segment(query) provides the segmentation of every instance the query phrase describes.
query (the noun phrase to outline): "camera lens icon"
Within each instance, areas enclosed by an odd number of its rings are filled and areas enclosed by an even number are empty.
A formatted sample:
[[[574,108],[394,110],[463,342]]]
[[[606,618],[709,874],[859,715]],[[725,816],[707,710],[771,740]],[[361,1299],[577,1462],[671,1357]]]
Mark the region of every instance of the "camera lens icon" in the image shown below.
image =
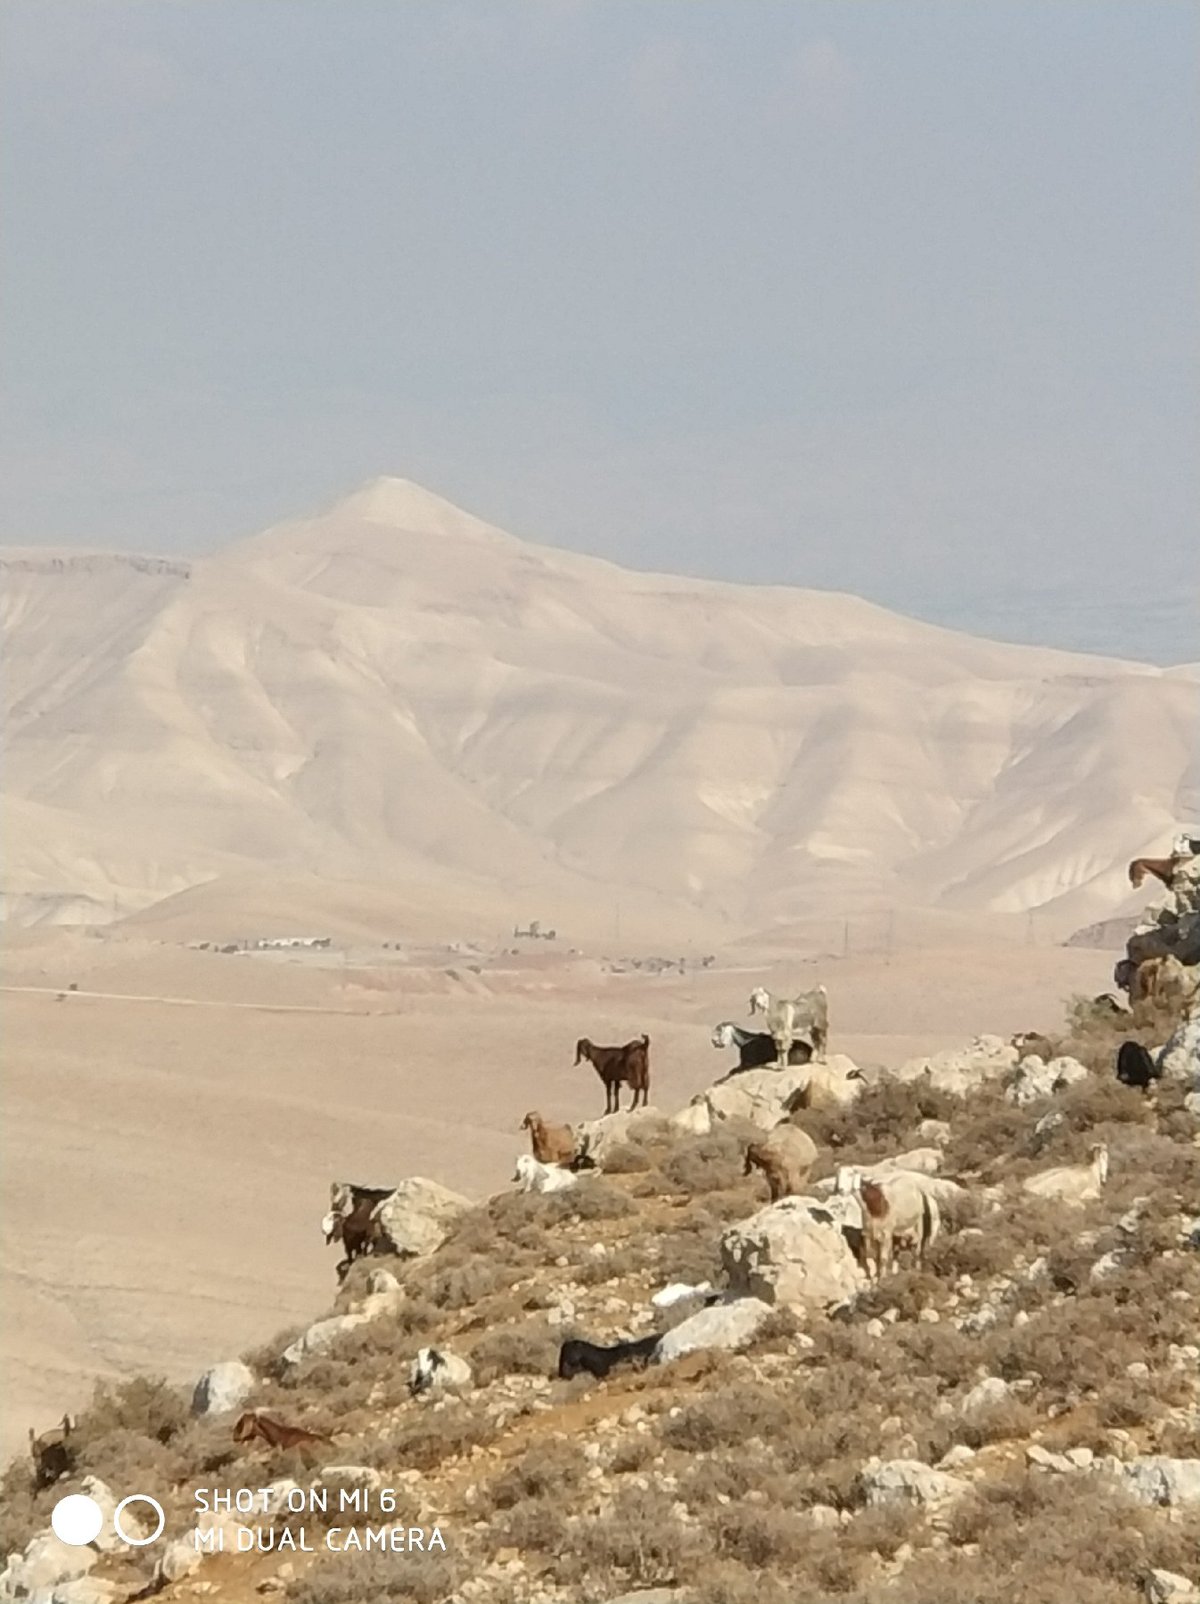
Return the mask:
[[[150,1496],[135,1493],[122,1499],[113,1511],[112,1522],[114,1533],[126,1546],[141,1547],[153,1543],[161,1536],[165,1526],[165,1512],[157,1500]],[[61,1499],[51,1513],[51,1526],[58,1539],[69,1546],[85,1546],[93,1542],[102,1532],[105,1523],[104,1510],[95,1499],[85,1494],[74,1494]],[[150,1536],[131,1535],[122,1522],[122,1514],[130,1505],[147,1504],[157,1515],[157,1524]]]

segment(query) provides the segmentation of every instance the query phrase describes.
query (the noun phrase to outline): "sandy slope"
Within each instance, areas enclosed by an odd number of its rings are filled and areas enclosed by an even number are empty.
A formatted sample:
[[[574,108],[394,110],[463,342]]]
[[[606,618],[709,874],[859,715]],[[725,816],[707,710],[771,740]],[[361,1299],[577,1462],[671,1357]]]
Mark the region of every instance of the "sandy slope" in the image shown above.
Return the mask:
[[[98,918],[220,879],[228,912],[255,871],[369,884],[393,895],[397,912],[441,899],[481,907],[490,923],[534,915],[592,937],[609,927],[616,899],[660,929],[702,924],[717,932],[804,914],[919,903],[1004,912],[1050,907],[1068,926],[1111,913],[1123,894],[1121,867],[1132,853],[1162,847],[1200,797],[1195,737],[1200,694],[1194,674],[982,641],[911,621],[849,596],[646,575],[516,540],[403,480],[380,480],[316,519],[283,526],[186,565],[99,554],[10,553],[4,558],[8,734],[5,896],[15,917]]]
[[[607,974],[596,959],[482,961],[480,975],[458,963],[361,969],[224,958],[133,939],[108,944],[65,934],[28,937],[10,952],[5,981],[49,990],[6,992],[7,1106],[0,1151],[5,1228],[0,1266],[4,1400],[0,1450],[86,1396],[91,1376],[153,1367],[181,1379],[326,1305],[334,1267],[316,1226],[333,1176],[375,1184],[425,1172],[477,1196],[506,1183],[526,1107],[577,1120],[603,1108],[601,1088],[589,1069],[571,1067],[571,1046],[580,1031],[615,1040],[647,1028],[653,1039],[655,1102],[673,1109],[722,1071],[707,1036],[718,1018],[742,1017],[751,980],[774,973],[729,956],[725,967],[672,978]],[[1065,993],[1103,987],[1112,955],[1005,943],[973,948],[960,939],[949,948],[781,966],[780,983],[809,983],[819,970],[830,988],[837,1045],[868,1062],[890,1062],[988,1030],[1054,1025]],[[193,999],[189,1005],[56,994],[72,978],[86,991]]]

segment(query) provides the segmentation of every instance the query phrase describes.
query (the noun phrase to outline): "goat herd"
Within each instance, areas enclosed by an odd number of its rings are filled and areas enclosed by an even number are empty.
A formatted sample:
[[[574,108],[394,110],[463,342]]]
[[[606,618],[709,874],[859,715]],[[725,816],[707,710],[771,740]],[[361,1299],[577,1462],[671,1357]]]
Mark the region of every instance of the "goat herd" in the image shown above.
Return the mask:
[[[793,1117],[801,1110],[847,1103],[857,1092],[847,1083],[865,1078],[852,1065],[827,1063],[828,1003],[823,985],[793,998],[776,998],[759,986],[749,997],[749,1013],[765,1015],[766,1032],[751,1032],[728,1020],[716,1025],[710,1040],[716,1049],[736,1048],[739,1057],[730,1077],[754,1069],[811,1063],[811,1073],[783,1104],[780,1123],[746,1145],[744,1173],[762,1172],[772,1201],[803,1196],[819,1154],[815,1142]],[[814,1218],[839,1226],[867,1277],[877,1282],[892,1271],[896,1246],[911,1246],[919,1264],[941,1230],[939,1202],[963,1191],[959,1183],[936,1174],[937,1157],[926,1149],[862,1170],[846,1166],[811,1188],[823,1197],[809,1199]],[[337,1268],[340,1281],[358,1257],[398,1252],[387,1228],[387,1205],[397,1190],[336,1182],[331,1189],[331,1205],[321,1224],[327,1244],[338,1240],[345,1253]],[[578,1185],[580,1171],[597,1169],[587,1135],[530,1111],[520,1127],[529,1133],[531,1152],[518,1156],[514,1178],[525,1192],[556,1192]],[[599,1046],[583,1037],[576,1044],[575,1064],[590,1063],[605,1086],[605,1116],[620,1112],[621,1086],[632,1089],[631,1111],[648,1105],[651,1039],[645,1034],[620,1046]],[[584,1374],[603,1379],[616,1365],[649,1363],[663,1339],[658,1334],[605,1346],[574,1337],[561,1344],[557,1369],[562,1380]],[[1063,1166],[1028,1177],[1022,1184],[1027,1194],[1077,1205],[1099,1196],[1108,1175],[1108,1150],[1103,1143],[1092,1146],[1087,1164]],[[234,1441],[245,1446],[259,1439],[270,1448],[306,1447],[330,1441],[327,1436],[282,1422],[260,1410],[242,1412],[233,1428]],[[455,1354],[427,1347],[418,1353],[408,1380],[412,1395],[470,1385],[470,1366]],[[65,1416],[60,1427],[39,1437],[29,1433],[37,1486],[50,1486],[74,1466],[73,1421]],[[1124,1041],[1116,1053],[1116,1079],[1146,1092],[1161,1075],[1161,1062],[1136,1041]],[[674,1283],[653,1297],[660,1308],[685,1296],[707,1306],[725,1299],[706,1282],[697,1288]],[[1020,1061],[1034,1054],[1053,1057],[1053,1043],[1033,1033],[1012,1038]],[[1178,976],[1148,971],[1174,963],[1168,959],[1146,961],[1144,983],[1164,991],[1179,984]],[[1114,996],[1095,997],[1092,1006],[1128,1013]]]

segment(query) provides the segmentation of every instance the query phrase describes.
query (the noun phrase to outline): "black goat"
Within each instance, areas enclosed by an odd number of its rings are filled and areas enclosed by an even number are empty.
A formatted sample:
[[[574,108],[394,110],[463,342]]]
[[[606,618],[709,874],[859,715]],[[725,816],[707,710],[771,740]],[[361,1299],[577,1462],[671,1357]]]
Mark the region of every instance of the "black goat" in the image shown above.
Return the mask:
[[[1124,1085],[1145,1091],[1160,1078],[1161,1072],[1147,1048],[1141,1044],[1128,1039],[1119,1047],[1116,1063],[1116,1078]]]
[[[617,1343],[609,1347],[599,1346],[580,1339],[571,1339],[561,1345],[557,1372],[561,1379],[567,1380],[585,1372],[598,1379],[604,1379],[616,1365],[627,1362],[643,1365],[648,1361],[662,1338],[657,1334],[645,1338]]]

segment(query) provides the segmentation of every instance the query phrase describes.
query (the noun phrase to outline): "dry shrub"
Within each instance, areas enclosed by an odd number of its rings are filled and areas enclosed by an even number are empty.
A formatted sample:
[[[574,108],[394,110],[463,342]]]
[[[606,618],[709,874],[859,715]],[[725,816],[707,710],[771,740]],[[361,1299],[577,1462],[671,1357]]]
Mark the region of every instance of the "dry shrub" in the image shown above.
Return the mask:
[[[389,1431],[362,1439],[354,1446],[355,1461],[387,1470],[399,1466],[430,1472],[447,1460],[469,1453],[474,1446],[483,1446],[493,1438],[497,1430],[481,1403],[454,1399],[441,1408],[415,1407]],[[339,1445],[339,1458],[346,1449]]]
[[[1122,1085],[1113,1075],[1093,1077],[1073,1083],[1054,1095],[1053,1107],[1063,1115],[1066,1128],[1072,1132],[1093,1135],[1101,1125],[1153,1124],[1153,1110],[1142,1092]]]
[[[711,1452],[754,1437],[769,1438],[775,1434],[786,1411],[775,1388],[759,1381],[744,1381],[704,1395],[682,1406],[681,1413],[665,1422],[662,1435],[665,1443],[671,1447],[690,1452]]]
[[[266,1342],[244,1352],[240,1356],[242,1360],[255,1374],[276,1379],[282,1374],[284,1367],[280,1355],[307,1329],[306,1325],[300,1324],[283,1328]]]
[[[738,1186],[743,1179],[744,1147],[735,1137],[724,1132],[714,1132],[706,1136],[692,1138],[679,1142],[660,1162],[661,1172],[673,1188],[692,1195],[727,1190]]]
[[[1085,1497],[1074,1478],[1023,1473],[979,1484],[952,1508],[950,1536],[955,1548],[919,1567],[895,1595],[906,1604],[949,1604],[953,1597],[977,1599],[983,1604],[1009,1604],[1016,1598],[1036,1604],[1063,1604],[1080,1599],[1107,1604],[1133,1604],[1148,1565],[1164,1563],[1153,1557],[1155,1522],[1149,1513],[1104,1484],[1089,1482]],[[978,1553],[962,1554],[963,1545],[977,1545]],[[1158,1552],[1175,1550],[1168,1542]]]
[[[648,1172],[653,1166],[649,1151],[645,1144],[632,1137],[614,1144],[605,1151],[602,1168],[605,1172],[611,1174],[631,1174]]]
[[[797,1597],[793,1585],[786,1580],[770,1576],[732,1561],[719,1561],[706,1569],[702,1582],[692,1590],[691,1597],[695,1604],[797,1604]]]
[[[480,1257],[513,1257],[512,1246],[524,1249],[531,1243],[535,1248],[549,1217],[544,1196],[530,1193],[510,1192],[501,1194],[460,1216],[450,1234],[434,1256],[434,1262],[465,1262]]]
[[[811,1526],[790,1509],[765,1505],[759,1502],[740,1502],[717,1507],[711,1526],[718,1554],[756,1569],[793,1571],[804,1562],[811,1551],[813,1534]]]
[[[996,1442],[1025,1440],[1031,1438],[1042,1422],[1042,1417],[1037,1410],[1021,1398],[1011,1396],[975,1409],[955,1422],[950,1430],[955,1441],[977,1450]]]
[[[598,1176],[590,1174],[582,1178],[580,1185],[568,1192],[549,1194],[545,1200],[547,1208],[547,1224],[550,1229],[573,1220],[592,1222],[621,1219],[637,1213],[637,1206],[627,1192]]]
[[[0,1484],[0,1560],[13,1553],[22,1550],[35,1533],[48,1525],[53,1506],[63,1494],[66,1480],[39,1492],[34,1491],[32,1462],[26,1458],[18,1458],[11,1463]]]
[[[522,1324],[490,1331],[477,1342],[470,1355],[470,1361],[476,1382],[481,1386],[507,1375],[516,1374],[556,1375],[562,1335],[543,1322],[531,1321]]]
[[[96,1384],[91,1403],[78,1420],[73,1437],[81,1450],[90,1441],[119,1430],[163,1444],[169,1443],[188,1423],[190,1415],[182,1394],[160,1378],[138,1376],[115,1385],[102,1382]]]
[[[605,1284],[639,1274],[646,1268],[647,1256],[645,1246],[638,1241],[621,1244],[615,1248],[609,1248],[604,1257],[588,1256],[572,1267],[572,1278],[585,1287]]]
[[[990,1082],[976,1091],[963,1105],[961,1116],[953,1122],[951,1138],[946,1147],[943,1167],[947,1174],[978,1175],[985,1184],[1004,1179],[1014,1172],[1013,1158],[1030,1158],[1035,1150],[1034,1131],[1038,1116],[1005,1100],[1002,1086]]]
[[[579,1445],[566,1440],[541,1441],[483,1488],[483,1501],[489,1500],[495,1509],[507,1510],[523,1503],[545,1499],[556,1500],[569,1499],[582,1481],[587,1465]]]
[[[679,1280],[695,1286],[706,1280],[719,1285],[722,1269],[720,1250],[721,1221],[706,1208],[703,1212],[681,1218],[675,1230],[661,1232],[657,1238],[660,1247],[663,1283]]]
[[[287,1593],[289,1604],[378,1604],[439,1604],[452,1598],[467,1574],[455,1553],[435,1551],[429,1553],[411,1552],[332,1553],[320,1555],[299,1580],[289,1585]],[[453,1538],[442,1535],[451,1551]]]
[[[475,1259],[463,1264],[449,1264],[439,1270],[435,1256],[426,1289],[429,1302],[439,1309],[456,1310],[474,1306],[485,1298],[507,1289],[518,1274],[516,1267],[487,1259]]]
[[[544,1499],[530,1503],[519,1503],[497,1515],[492,1523],[493,1538],[497,1546],[513,1546],[526,1555],[555,1556],[565,1553],[574,1540],[571,1513],[556,1501]]]
[[[1099,1076],[1112,1077],[1119,1045],[1126,1040],[1135,1040],[1150,1048],[1161,1045],[1178,1025],[1180,1018],[1178,1011],[1172,1006],[1164,1006],[1155,999],[1143,999],[1128,1014],[1114,1015],[1106,1008],[1098,1007],[1088,998],[1076,995],[1068,1005],[1066,1028],[1060,1051],[1074,1057]]]
[[[574,1523],[570,1547],[558,1560],[554,1573],[557,1580],[566,1584],[585,1582],[600,1597],[608,1596],[602,1589],[613,1592],[673,1585],[698,1573],[712,1549],[708,1533],[685,1525],[675,1518],[671,1499],[659,1492],[622,1487],[615,1495],[611,1512],[604,1520],[582,1520]]]
[[[838,1149],[838,1162],[868,1162],[917,1144],[919,1125],[926,1119],[957,1121],[962,1114],[962,1099],[937,1089],[920,1080],[902,1082],[886,1077],[866,1087],[854,1103],[843,1108],[805,1111],[802,1117],[803,1127],[820,1147]]]

